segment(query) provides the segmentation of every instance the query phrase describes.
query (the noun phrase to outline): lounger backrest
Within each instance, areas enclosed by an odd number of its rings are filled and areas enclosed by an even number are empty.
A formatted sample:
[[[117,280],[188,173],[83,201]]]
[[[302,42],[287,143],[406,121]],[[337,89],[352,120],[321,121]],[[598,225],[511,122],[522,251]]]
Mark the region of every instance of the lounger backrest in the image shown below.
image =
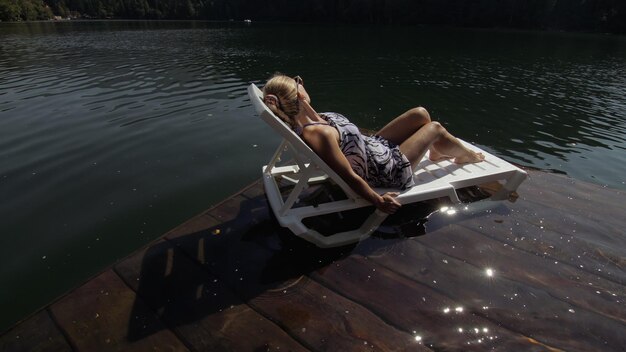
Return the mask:
[[[356,196],[350,187],[302,140],[293,130],[270,110],[262,101],[263,93],[255,84],[251,84],[248,88],[248,93],[254,107],[259,116],[292,146],[293,151],[297,153],[300,158],[317,166],[331,178],[348,194],[356,198]]]

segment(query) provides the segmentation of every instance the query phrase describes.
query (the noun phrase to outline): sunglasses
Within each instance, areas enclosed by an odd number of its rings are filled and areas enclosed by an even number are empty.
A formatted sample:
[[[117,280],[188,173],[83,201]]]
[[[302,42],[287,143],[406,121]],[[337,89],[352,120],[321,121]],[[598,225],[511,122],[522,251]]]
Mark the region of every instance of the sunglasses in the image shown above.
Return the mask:
[[[296,99],[297,99],[299,91],[299,86],[304,84],[303,79],[299,76],[298,76],[293,77],[293,78],[296,84]]]

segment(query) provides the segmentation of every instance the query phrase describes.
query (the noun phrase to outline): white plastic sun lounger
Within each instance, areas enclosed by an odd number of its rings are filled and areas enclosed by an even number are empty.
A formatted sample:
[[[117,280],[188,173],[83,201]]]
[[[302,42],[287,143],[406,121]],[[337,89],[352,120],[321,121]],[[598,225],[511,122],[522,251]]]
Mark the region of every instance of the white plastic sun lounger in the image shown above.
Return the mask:
[[[358,229],[325,236],[303,224],[303,219],[365,207],[373,205],[359,196],[307,145],[262,102],[262,91],[253,84],[248,87],[248,94],[258,115],[284,139],[270,161],[262,170],[265,191],[272,210],[280,225],[289,229],[297,236],[309,241],[320,247],[333,247],[354,243],[371,235],[388,215],[375,209]],[[415,186],[403,191],[395,189],[375,188],[379,195],[389,191],[399,192],[397,199],[402,205],[447,196],[452,202],[460,203],[456,189],[497,181],[502,181],[502,188],[490,198],[496,200],[507,199],[527,177],[526,172],[511,164],[476,147],[463,141],[467,147],[485,154],[485,161],[480,163],[459,165],[447,161],[431,162],[426,155],[416,169],[414,176]],[[315,205],[295,206],[304,190],[314,184],[327,181],[330,179],[336,183],[348,198]],[[276,179],[293,183],[294,187],[284,200]],[[296,164],[284,166],[277,166],[282,154],[288,149],[291,153]]]

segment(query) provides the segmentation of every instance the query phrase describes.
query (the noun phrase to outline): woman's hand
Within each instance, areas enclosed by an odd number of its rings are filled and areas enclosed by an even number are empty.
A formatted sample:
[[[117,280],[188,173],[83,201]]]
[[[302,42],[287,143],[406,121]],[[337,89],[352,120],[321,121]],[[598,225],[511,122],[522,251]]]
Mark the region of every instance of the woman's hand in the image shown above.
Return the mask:
[[[388,192],[380,196],[378,200],[375,204],[376,208],[386,213],[391,214],[395,213],[402,205],[394,198],[400,194],[396,192]]]

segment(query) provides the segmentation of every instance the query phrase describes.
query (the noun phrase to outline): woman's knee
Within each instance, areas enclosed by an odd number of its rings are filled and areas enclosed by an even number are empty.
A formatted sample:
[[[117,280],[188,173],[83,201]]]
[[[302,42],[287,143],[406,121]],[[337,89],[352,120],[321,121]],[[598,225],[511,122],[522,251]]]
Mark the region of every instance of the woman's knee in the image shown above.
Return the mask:
[[[430,115],[426,109],[420,106],[421,107],[417,107],[410,109],[407,113],[410,119],[416,122],[421,125],[424,125],[432,121],[431,120]]]
[[[433,122],[429,122],[427,125],[423,126],[428,129],[432,133],[437,136],[441,136],[447,132],[445,128],[440,123],[436,121],[431,121]]]

